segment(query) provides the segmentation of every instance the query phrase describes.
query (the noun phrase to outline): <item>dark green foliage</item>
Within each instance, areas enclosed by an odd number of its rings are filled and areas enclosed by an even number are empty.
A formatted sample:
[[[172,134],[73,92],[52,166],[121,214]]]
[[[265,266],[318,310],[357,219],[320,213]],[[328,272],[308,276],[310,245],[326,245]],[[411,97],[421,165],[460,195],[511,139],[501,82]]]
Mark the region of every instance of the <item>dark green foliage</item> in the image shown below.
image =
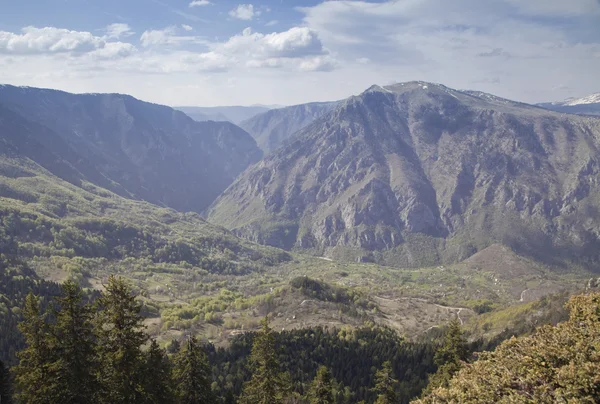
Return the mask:
[[[387,361],[383,363],[382,368],[376,372],[375,379],[376,383],[374,389],[377,394],[376,404],[394,404],[398,402],[398,396],[396,390],[398,382],[394,377],[391,362]]]
[[[0,404],[12,404],[12,396],[11,379],[9,371],[2,361],[0,361]]]
[[[332,404],[334,403],[332,375],[328,368],[322,365],[317,371],[317,375],[311,384],[307,397],[310,404]]]
[[[142,402],[144,384],[143,379],[144,355],[142,348],[149,338],[144,331],[140,314],[141,307],[124,279],[111,276],[102,297],[98,301],[100,309],[96,321],[96,332],[98,340],[98,355],[101,359],[101,365],[99,376],[102,387],[100,402],[114,404],[130,404]]]
[[[174,375],[174,379],[176,387],[177,399],[179,404],[209,404],[217,402],[211,389],[212,383],[210,369],[206,354],[196,338],[190,337],[175,358]]]
[[[382,367],[383,362],[390,360],[395,375],[399,379],[398,390],[399,403],[406,403],[420,393],[427,383],[427,375],[437,370],[433,360],[435,345],[428,343],[414,343],[401,340],[395,331],[387,328],[336,329],[316,328],[287,331],[274,334],[276,345],[279,349],[278,359],[282,370],[290,373],[293,391],[306,395],[320,365],[326,366],[340,386],[337,390],[341,392],[336,398],[336,402],[354,403],[363,400],[371,403],[377,396],[372,390],[375,383],[375,370]],[[241,392],[243,383],[251,378],[246,365],[253,344],[254,334],[244,334],[233,340],[229,349],[211,350],[208,355],[213,366],[213,378],[216,382],[218,395],[225,398],[230,390],[237,397]]]
[[[39,299],[31,293],[26,298],[23,314],[24,320],[18,325],[25,338],[27,347],[18,353],[19,365],[14,368],[18,393],[17,398],[22,404],[50,404],[56,402],[51,386],[50,365],[53,361],[54,357],[49,345],[48,337],[48,326],[45,320],[45,315],[40,313]]]
[[[467,360],[469,353],[466,340],[459,321],[455,318],[448,326],[445,330],[441,347],[435,352],[434,361],[438,368],[437,372],[431,376],[429,383],[423,394],[426,395],[438,387],[447,387],[449,382],[452,378],[461,368],[463,363]]]
[[[292,287],[300,290],[304,294],[309,297],[320,300],[344,304],[353,304],[362,307],[367,307],[368,301],[357,292],[339,287],[333,286],[321,281],[309,278],[310,277],[302,276],[293,279],[290,283]]]
[[[180,342],[175,339],[174,339],[167,345],[166,349],[169,354],[173,354],[178,353],[181,348]]]
[[[156,341],[152,340],[150,346],[145,354],[145,360],[143,374],[143,380],[144,386],[143,390],[144,398],[143,403],[148,404],[170,404],[175,402],[175,398],[172,383],[172,378],[171,365],[164,350],[160,348]]]
[[[442,366],[449,363],[453,363],[457,364],[467,359],[468,353],[467,346],[467,342],[464,337],[464,333],[458,320],[454,319],[450,323],[444,333],[442,346],[437,350],[433,361],[439,366]]]
[[[90,305],[83,302],[83,294],[80,288],[72,281],[68,281],[62,285],[62,296],[56,299],[56,306],[53,311],[54,323],[50,326],[49,345],[53,355],[53,361],[50,365],[51,373],[48,387],[52,390],[51,394],[58,402],[66,404],[73,404],[93,402],[98,391],[96,375],[95,340],[92,328],[93,311]]]
[[[291,392],[291,387],[289,378],[289,374],[281,372],[276,350],[275,336],[273,330],[269,327],[268,320],[266,316],[262,323],[262,328],[260,332],[256,333],[253,343],[249,361],[252,376],[250,380],[244,384],[244,388],[240,397],[240,402],[247,404],[277,404],[282,403],[287,399]]]
[[[17,330],[17,324],[23,319],[21,309],[25,304],[25,299],[30,291],[38,297],[43,310],[53,296],[57,296],[60,292],[59,284],[39,280],[33,271],[19,261],[6,255],[3,250],[0,257],[0,359],[8,365],[17,364],[16,352],[25,346],[25,340],[22,334]]]

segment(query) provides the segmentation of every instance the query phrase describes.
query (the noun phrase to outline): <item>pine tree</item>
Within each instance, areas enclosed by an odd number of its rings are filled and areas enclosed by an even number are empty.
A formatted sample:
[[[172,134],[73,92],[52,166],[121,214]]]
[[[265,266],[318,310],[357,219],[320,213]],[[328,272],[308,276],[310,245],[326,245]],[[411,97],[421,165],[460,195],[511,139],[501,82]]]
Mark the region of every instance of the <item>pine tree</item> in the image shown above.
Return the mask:
[[[288,373],[281,373],[279,367],[279,363],[277,359],[275,347],[275,336],[273,330],[269,327],[268,320],[266,316],[262,323],[262,330],[255,335],[251,353],[249,360],[252,372],[252,376],[251,380],[245,383],[243,389],[240,399],[240,403],[255,404],[274,404],[283,403],[291,389],[291,385]]]
[[[62,296],[55,299],[58,307],[54,309],[55,324],[51,327],[50,344],[55,355],[55,359],[50,366],[52,371],[48,388],[52,389],[52,396],[59,402],[65,404],[73,404],[94,402],[98,391],[98,385],[96,377],[97,363],[95,356],[95,342],[92,327],[92,308],[83,302],[81,289],[72,281],[68,281],[62,285]]]
[[[449,382],[456,373],[461,369],[463,361],[467,359],[468,355],[467,342],[465,338],[459,320],[455,319],[451,321],[444,334],[442,346],[436,352],[434,358],[434,362],[438,367],[437,372],[430,377],[429,382],[426,388],[423,392],[423,396],[430,394],[433,390],[439,387],[447,387]]]
[[[143,330],[142,319],[140,315],[141,306],[123,278],[110,276],[105,292],[99,300],[100,309],[98,313],[95,327],[97,336],[98,355],[101,360],[101,365],[99,375],[102,391],[99,402],[109,404],[130,404],[142,402],[143,398],[143,382],[145,357],[142,347],[147,341],[148,337]]]
[[[0,362],[0,404],[11,404],[12,400],[11,399],[11,386],[10,375],[9,371],[5,366],[1,360]]]
[[[216,403],[216,400],[211,389],[211,372],[207,357],[202,347],[195,337],[190,337],[182,349],[177,353],[174,363],[174,378],[176,385],[176,391],[179,404],[207,404]]]
[[[383,363],[382,369],[378,370],[375,377],[376,381],[376,385],[374,389],[378,394],[375,404],[394,404],[398,403],[398,399],[396,389],[398,382],[394,377],[391,362],[387,361]]]
[[[49,404],[57,402],[51,395],[50,365],[53,360],[52,351],[48,339],[48,328],[44,315],[40,313],[39,299],[30,292],[26,298],[23,310],[23,320],[18,327],[25,338],[26,348],[16,354],[21,362],[14,369],[18,393],[17,397],[19,402],[23,404]]]
[[[172,377],[171,366],[164,350],[160,348],[156,341],[152,340],[149,348],[146,354],[144,374],[144,393],[145,397],[143,402],[149,404],[169,404],[174,402],[174,395],[172,385]]]
[[[332,377],[331,373],[327,367],[321,366],[318,370],[316,376],[311,384],[307,397],[311,404],[334,404],[333,388]]]
[[[450,323],[444,334],[442,346],[435,352],[434,361],[439,367],[449,363],[459,364],[462,361],[466,360],[468,355],[467,342],[465,338],[460,324],[458,320],[454,319]]]

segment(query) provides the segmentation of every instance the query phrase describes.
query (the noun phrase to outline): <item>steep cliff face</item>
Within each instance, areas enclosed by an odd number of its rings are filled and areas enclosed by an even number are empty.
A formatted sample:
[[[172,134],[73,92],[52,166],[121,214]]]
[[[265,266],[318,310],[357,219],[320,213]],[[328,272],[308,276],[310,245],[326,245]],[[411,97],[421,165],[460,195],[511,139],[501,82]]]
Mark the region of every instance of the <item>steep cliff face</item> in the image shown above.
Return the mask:
[[[259,147],[266,153],[273,151],[282,145],[299,130],[309,125],[317,119],[333,110],[337,104],[336,102],[325,102],[321,103],[314,103],[302,104],[268,111],[253,117],[240,123],[240,126],[254,137]]]
[[[595,263],[598,253],[600,187],[598,183],[600,119],[565,115],[502,99],[485,93],[456,91],[440,85],[420,82],[412,82],[384,87],[374,86],[358,96],[345,100],[330,113],[299,132],[289,143],[244,172],[209,209],[209,219],[253,240],[281,247],[310,249],[333,256],[392,261],[398,265],[426,265],[460,260],[495,242],[506,244],[521,252],[554,262],[576,259],[580,262]]]
[[[164,106],[142,102],[130,96],[115,94],[87,94],[77,95],[45,89],[0,86],[0,139],[16,154],[23,153],[56,175],[71,182],[85,180],[131,198],[141,199],[185,211],[202,211],[226,188],[241,171],[261,158],[262,153],[251,136],[237,126],[227,122],[196,122],[183,113]]]

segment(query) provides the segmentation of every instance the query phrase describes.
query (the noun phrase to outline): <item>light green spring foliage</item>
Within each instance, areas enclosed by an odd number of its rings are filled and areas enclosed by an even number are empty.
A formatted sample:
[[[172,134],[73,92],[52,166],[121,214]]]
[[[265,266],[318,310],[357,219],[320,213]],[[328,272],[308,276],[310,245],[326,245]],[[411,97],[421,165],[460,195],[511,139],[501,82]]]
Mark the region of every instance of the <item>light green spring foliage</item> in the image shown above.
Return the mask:
[[[326,366],[322,366],[317,370],[317,374],[311,385],[308,394],[308,400],[310,404],[334,404],[333,385],[333,379],[330,371]]]
[[[289,374],[281,372],[279,363],[276,352],[274,331],[269,327],[268,318],[266,316],[262,323],[262,330],[255,335],[251,355],[249,361],[252,373],[252,379],[245,383],[240,399],[240,403],[245,404],[275,404],[284,403],[286,399],[290,394],[291,388],[291,384]]]
[[[398,399],[396,389],[398,382],[394,377],[392,366],[390,361],[385,361],[381,370],[377,371],[375,376],[376,384],[374,389],[378,394],[375,404],[398,404]]]
[[[424,398],[414,402],[419,404],[435,403],[600,403],[600,292],[572,297],[567,305],[570,310],[570,319],[555,326],[543,326],[530,336],[511,339],[503,343],[493,352],[481,353],[478,360],[459,371],[446,388],[438,388]]]
[[[179,404],[208,404],[217,403],[211,388],[211,369],[206,354],[196,338],[190,337],[183,347],[178,353],[175,358],[174,378],[176,385],[176,391]]]

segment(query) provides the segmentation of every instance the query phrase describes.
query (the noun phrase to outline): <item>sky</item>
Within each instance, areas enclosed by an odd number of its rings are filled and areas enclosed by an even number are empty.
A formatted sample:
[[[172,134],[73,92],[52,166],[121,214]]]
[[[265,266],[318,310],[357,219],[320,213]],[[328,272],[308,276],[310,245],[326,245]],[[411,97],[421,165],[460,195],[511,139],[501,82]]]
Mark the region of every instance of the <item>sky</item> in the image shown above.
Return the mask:
[[[130,94],[143,100],[175,106],[190,105],[202,106],[267,104],[290,105],[314,101],[338,100],[361,92],[370,86],[417,80],[440,83],[453,88],[478,90],[525,102],[555,101],[600,92],[600,0],[392,0],[366,1],[344,0],[244,0],[252,3],[226,0],[0,0],[0,83],[60,89],[71,92],[114,92]]]

